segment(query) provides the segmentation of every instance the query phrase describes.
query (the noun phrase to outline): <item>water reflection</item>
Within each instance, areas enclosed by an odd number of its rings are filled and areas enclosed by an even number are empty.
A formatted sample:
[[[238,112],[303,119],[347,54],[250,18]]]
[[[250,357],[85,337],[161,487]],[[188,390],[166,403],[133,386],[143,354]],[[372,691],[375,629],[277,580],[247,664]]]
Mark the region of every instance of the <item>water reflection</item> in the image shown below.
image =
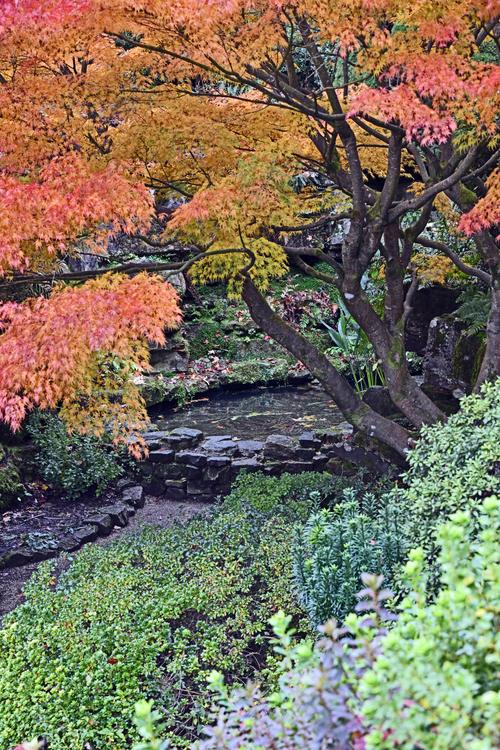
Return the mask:
[[[343,417],[329,396],[320,389],[309,386],[301,387],[284,387],[257,388],[241,392],[218,393],[210,398],[199,399],[184,407],[180,407],[168,413],[157,413],[152,419],[160,429],[171,429],[182,426],[200,429],[207,434],[225,434],[245,438],[264,438],[268,435],[274,433],[297,435],[305,430],[326,429],[343,421]]]

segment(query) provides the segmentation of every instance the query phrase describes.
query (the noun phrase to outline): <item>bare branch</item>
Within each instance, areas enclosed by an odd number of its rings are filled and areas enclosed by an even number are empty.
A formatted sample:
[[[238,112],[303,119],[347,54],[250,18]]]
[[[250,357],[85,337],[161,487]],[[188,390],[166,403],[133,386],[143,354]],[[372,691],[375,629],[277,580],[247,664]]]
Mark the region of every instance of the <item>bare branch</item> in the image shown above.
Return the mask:
[[[457,253],[452,250],[449,246],[442,242],[423,236],[420,236],[416,238],[415,242],[423,246],[439,250],[448,256],[459,269],[466,274],[477,278],[490,286],[493,278],[486,272],[480,269],[470,266],[463,261]]]
[[[252,251],[247,248],[240,247],[207,251],[196,255],[182,263],[130,263],[117,266],[77,272],[66,272],[47,274],[18,274],[0,285],[0,290],[8,290],[13,287],[22,285],[64,281],[83,281],[111,273],[134,275],[146,271],[154,273],[168,271],[166,278],[181,273],[185,273],[197,262],[208,257],[232,253],[245,253],[249,258],[249,262],[240,272],[245,275],[255,263],[255,257]]]

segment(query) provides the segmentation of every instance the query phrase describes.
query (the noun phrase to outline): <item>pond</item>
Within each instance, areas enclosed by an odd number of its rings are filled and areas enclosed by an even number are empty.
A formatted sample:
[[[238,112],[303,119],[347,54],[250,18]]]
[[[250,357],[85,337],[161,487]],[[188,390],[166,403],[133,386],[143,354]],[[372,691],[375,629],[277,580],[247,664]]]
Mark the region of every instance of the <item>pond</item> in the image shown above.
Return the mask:
[[[307,430],[328,429],[342,422],[344,418],[332,400],[320,387],[304,386],[261,387],[237,392],[218,392],[209,397],[200,398],[183,407],[179,407],[171,411],[159,410],[151,417],[160,430],[169,430],[178,427],[200,428],[205,434],[214,435],[229,434],[235,437],[264,439],[271,434],[297,435]]]

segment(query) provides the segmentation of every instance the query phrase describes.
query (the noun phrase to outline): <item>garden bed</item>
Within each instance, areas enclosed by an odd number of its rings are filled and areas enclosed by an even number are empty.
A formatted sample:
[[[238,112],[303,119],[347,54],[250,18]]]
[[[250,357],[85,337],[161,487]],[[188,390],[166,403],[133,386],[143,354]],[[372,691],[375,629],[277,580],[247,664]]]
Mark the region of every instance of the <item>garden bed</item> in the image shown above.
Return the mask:
[[[144,501],[142,486],[133,486],[132,482],[124,480],[100,498],[84,497],[76,501],[70,501],[59,498],[45,498],[41,493],[18,503],[14,508],[2,514],[0,521],[0,569],[20,566],[52,557],[60,552],[73,552],[86,543],[108,534],[116,527],[126,526],[129,518]]]

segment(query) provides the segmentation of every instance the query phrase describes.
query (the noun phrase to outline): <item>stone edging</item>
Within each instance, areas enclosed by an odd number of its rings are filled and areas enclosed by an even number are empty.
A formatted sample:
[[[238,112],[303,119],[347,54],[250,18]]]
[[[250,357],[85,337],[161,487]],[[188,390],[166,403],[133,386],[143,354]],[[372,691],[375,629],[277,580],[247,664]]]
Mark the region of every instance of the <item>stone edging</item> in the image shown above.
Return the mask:
[[[177,428],[171,431],[153,431],[145,433],[144,437],[150,451],[149,456],[142,464],[143,484],[147,493],[177,500],[209,501],[228,492],[233,481],[240,472],[262,471],[269,475],[324,470],[332,458],[348,459],[350,451],[362,450],[350,446],[348,438],[352,433],[350,426],[344,423],[329,431],[317,432],[304,432],[296,438],[278,434],[270,435],[264,441],[239,439],[230,435],[206,436],[199,429]]]
[[[38,550],[25,545],[7,551],[0,558],[0,569],[17,567],[51,558],[62,552],[74,552],[87,543],[94,541],[99,537],[108,535],[116,527],[125,527],[131,515],[135,514],[136,509],[144,506],[145,498],[143,486],[135,485],[130,481],[125,481],[122,485],[120,500],[92,510],[87,517],[83,519],[83,523],[74,529],[69,530],[57,540],[57,545],[49,548]]]

